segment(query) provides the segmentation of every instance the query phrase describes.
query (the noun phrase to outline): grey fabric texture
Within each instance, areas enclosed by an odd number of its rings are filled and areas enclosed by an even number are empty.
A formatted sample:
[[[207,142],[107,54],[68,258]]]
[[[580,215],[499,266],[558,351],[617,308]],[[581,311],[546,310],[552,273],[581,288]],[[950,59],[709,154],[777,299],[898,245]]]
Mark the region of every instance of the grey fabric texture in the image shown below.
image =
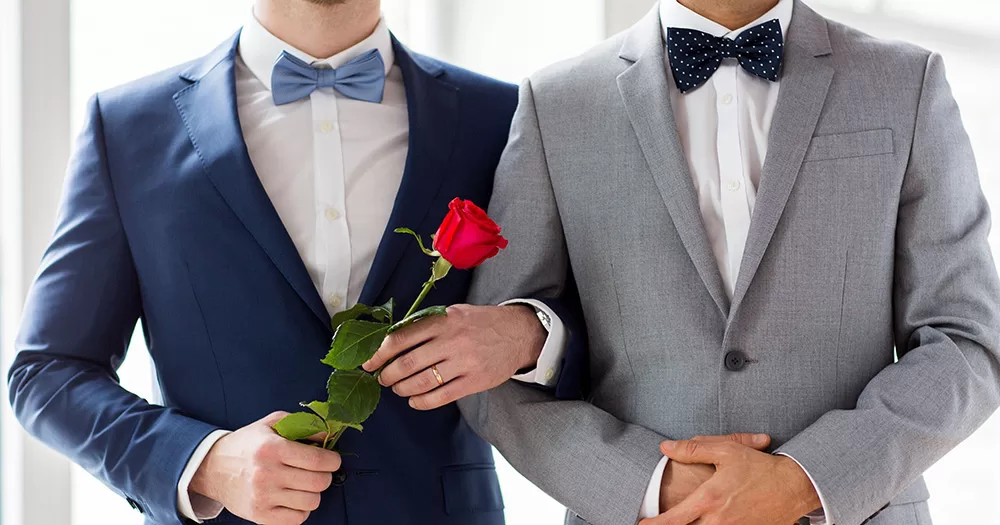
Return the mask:
[[[514,297],[559,296],[571,267],[582,299],[589,345],[591,396],[585,401],[559,401],[547,393],[513,382],[458,403],[468,421],[524,475],[571,510],[567,523],[633,524],[659,454],[659,440],[735,432],[763,432],[772,435],[776,451],[791,455],[809,471],[827,500],[828,518],[836,525],[859,525],[890,501],[892,505],[869,521],[874,525],[930,524],[922,472],[977,429],[1000,404],[1000,286],[987,240],[990,222],[972,151],[939,56],[908,44],[881,41],[822,17],[797,1],[788,33],[780,90],[756,205],[733,299],[728,298],[703,227],[692,180],[670,108],[662,35],[656,10],[629,30],[577,58],[547,68],[524,82],[509,144],[499,167],[490,211],[511,242],[508,249],[476,271],[471,301],[490,305]],[[723,358],[738,349],[750,359],[741,370],[727,370]]]

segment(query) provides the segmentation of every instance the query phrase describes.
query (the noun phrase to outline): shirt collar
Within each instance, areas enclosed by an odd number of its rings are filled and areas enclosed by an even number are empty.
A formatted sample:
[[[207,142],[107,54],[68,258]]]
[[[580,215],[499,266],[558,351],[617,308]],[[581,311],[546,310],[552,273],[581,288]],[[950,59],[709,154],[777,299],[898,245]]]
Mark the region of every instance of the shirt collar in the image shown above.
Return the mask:
[[[676,27],[701,31],[717,37],[727,36],[733,40],[746,29],[774,19],[779,21],[782,31],[783,38],[787,35],[788,27],[791,20],[794,1],[790,0],[781,0],[770,10],[754,21],[736,30],[731,30],[720,24],[702,16],[682,5],[676,0],[662,0],[660,6],[660,21],[665,34],[668,27]]]
[[[378,49],[384,61],[387,75],[394,64],[394,55],[391,34],[383,17],[373,33],[365,39],[352,47],[326,59],[319,59],[299,50],[270,33],[255,17],[251,16],[249,21],[244,25],[239,37],[238,51],[239,55],[250,71],[270,90],[271,86],[271,77],[274,64],[284,51],[307,63],[314,65],[323,65],[336,68],[372,49]]]

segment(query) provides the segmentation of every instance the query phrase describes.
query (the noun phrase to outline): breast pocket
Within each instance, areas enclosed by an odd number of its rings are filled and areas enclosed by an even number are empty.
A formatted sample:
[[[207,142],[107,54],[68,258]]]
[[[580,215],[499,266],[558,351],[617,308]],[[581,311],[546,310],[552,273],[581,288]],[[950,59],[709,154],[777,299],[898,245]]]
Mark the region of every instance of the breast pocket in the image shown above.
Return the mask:
[[[893,134],[891,129],[878,129],[866,131],[816,136],[812,138],[804,160],[806,162],[810,162],[834,159],[851,158],[888,154],[894,153],[893,140]]]

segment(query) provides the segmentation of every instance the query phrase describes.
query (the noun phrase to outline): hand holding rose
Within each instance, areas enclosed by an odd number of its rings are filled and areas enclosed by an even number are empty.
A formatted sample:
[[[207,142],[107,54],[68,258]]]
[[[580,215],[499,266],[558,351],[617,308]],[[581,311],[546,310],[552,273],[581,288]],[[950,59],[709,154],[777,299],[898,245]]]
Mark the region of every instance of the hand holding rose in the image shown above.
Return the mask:
[[[278,436],[271,427],[287,413],[277,412],[223,437],[213,445],[191,481],[189,489],[194,495],[200,495],[219,503],[235,515],[254,522],[278,525],[300,525],[319,507],[322,492],[332,484],[332,474],[341,468],[341,456],[335,452],[286,440]]]
[[[458,305],[447,308],[447,316],[430,318],[393,333],[386,337],[377,353],[364,366],[365,370],[372,371],[380,369],[379,382],[401,396],[410,398],[410,406],[420,410],[430,410],[502,384],[519,370],[535,364],[547,335],[531,308],[518,305],[503,307]],[[500,234],[500,228],[478,207],[471,202],[455,199],[450,205],[450,211],[435,236],[433,248],[457,269],[476,267],[506,246],[507,242]]]
[[[449,211],[434,237],[434,250],[426,248],[420,235],[405,227],[394,231],[414,236],[422,252],[434,258],[430,277],[424,284],[417,298],[401,320],[394,320],[394,299],[381,306],[358,304],[333,316],[331,323],[335,331],[329,352],[321,362],[335,369],[327,383],[327,400],[301,404],[310,411],[290,414],[275,423],[274,428],[282,437],[296,442],[318,434],[324,436],[321,447],[333,450],[343,433],[349,429],[363,430],[362,424],[376,409],[381,393],[379,379],[384,370],[405,348],[394,343],[395,350],[385,354],[375,363],[370,362],[383,341],[421,321],[448,314],[449,310],[442,305],[417,310],[437,282],[446,277],[452,268],[471,269],[497,254],[508,245],[497,226],[484,211],[471,202],[455,198],[449,205]],[[423,392],[435,385],[442,386],[446,383],[436,365],[445,366],[449,381],[466,375],[468,360],[454,359],[445,360],[445,355],[452,355],[449,348],[432,344],[422,356],[407,357],[410,366],[425,363],[430,376],[425,373],[421,383],[408,385],[408,391]],[[482,383],[466,378],[427,403],[428,407]],[[488,361],[490,370],[503,370],[505,357],[512,362],[518,362],[518,357],[511,357],[507,351],[500,351]],[[390,340],[427,342],[429,336],[412,334],[441,334],[429,328]],[[465,307],[450,310],[464,319]],[[401,365],[389,373],[407,368]],[[468,329],[464,328],[459,333],[468,335]],[[366,370],[358,370],[362,364],[366,364]]]
[[[493,388],[507,381],[521,369],[534,366],[547,336],[532,308],[520,305],[502,306],[483,306],[457,305],[448,308],[447,317],[436,317],[391,334],[370,361],[363,366],[367,370],[376,370],[388,361],[399,358],[384,368],[379,378],[381,385],[392,388],[395,394],[410,398],[410,406],[419,410],[428,410],[440,407],[467,396]],[[441,379],[440,385],[432,369],[433,365]]]

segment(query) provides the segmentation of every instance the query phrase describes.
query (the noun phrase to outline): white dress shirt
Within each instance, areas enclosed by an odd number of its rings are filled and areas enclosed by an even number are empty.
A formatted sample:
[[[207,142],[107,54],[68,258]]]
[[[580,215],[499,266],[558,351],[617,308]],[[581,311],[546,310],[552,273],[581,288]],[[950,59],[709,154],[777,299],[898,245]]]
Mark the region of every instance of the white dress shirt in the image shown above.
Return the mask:
[[[768,144],[768,139],[781,82],[771,82],[748,73],[733,59],[725,59],[717,71],[705,84],[685,94],[674,85],[667,57],[670,98],[676,124],[694,184],[705,229],[728,294],[733,295],[746,242]],[[665,35],[668,27],[693,29],[719,37],[734,39],[746,29],[774,19],[778,20],[785,36],[792,16],[793,0],[780,0],[776,6],[756,20],[737,30],[731,30],[690,10],[674,0],[662,0],[660,8],[661,24]],[[660,488],[667,457],[656,467],[641,508],[640,519],[658,515]],[[811,525],[824,525],[826,521],[822,511],[810,515]]]
[[[368,38],[347,50],[321,61],[281,41],[252,17],[241,31],[236,62],[236,97],[241,128],[253,166],[331,316],[358,302],[386,227],[403,177],[408,148],[409,126],[405,88],[401,69],[396,65],[390,32],[383,19]],[[274,104],[270,88],[273,64],[284,50],[314,67],[336,68],[371,49],[379,49],[385,63],[387,77],[383,100],[380,105],[348,98],[329,88],[317,89],[308,97],[279,107]],[[223,505],[188,490],[192,478],[215,442],[229,432],[220,429],[206,437],[192,455],[178,483],[178,509],[183,516],[197,522],[219,516]],[[549,336],[538,362],[540,369],[514,379],[551,386],[556,382],[567,339],[561,321],[543,304],[536,301],[522,300],[550,318]]]

